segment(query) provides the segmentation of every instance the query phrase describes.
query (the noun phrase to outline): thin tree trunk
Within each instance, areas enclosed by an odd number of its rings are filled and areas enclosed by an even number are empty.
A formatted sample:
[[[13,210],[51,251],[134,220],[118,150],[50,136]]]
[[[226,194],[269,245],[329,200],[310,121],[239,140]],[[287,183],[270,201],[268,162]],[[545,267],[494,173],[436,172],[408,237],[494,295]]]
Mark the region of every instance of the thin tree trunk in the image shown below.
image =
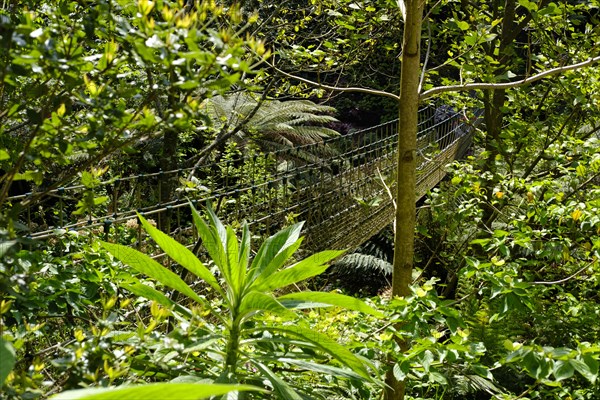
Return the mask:
[[[160,163],[161,168],[163,172],[173,171],[178,168],[177,155],[177,150],[179,142],[179,133],[173,129],[169,129],[164,133],[163,140],[163,145]],[[178,175],[175,173],[166,173],[159,177],[161,190],[160,197],[160,203],[166,203],[172,200],[178,181]],[[159,229],[170,234],[171,210],[166,210],[160,214],[160,224]]]
[[[392,296],[408,296],[410,292],[409,286],[411,282],[414,257],[414,236],[416,216],[416,157],[419,93],[420,59],[420,45],[424,0],[405,0],[406,11],[403,40],[400,88],[398,150],[397,168],[396,217],[395,224],[396,228],[393,270]],[[391,369],[387,377],[387,384],[391,387],[385,391],[387,400],[400,400],[404,398],[405,382],[396,380]],[[409,343],[399,340],[400,347],[403,352],[408,349]]]

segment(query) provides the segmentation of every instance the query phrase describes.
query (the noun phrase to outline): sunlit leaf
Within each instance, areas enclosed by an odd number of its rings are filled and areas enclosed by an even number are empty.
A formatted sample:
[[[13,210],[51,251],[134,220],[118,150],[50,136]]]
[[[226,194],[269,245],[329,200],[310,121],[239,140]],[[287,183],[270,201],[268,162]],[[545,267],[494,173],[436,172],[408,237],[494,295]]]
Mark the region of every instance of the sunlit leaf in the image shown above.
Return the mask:
[[[135,399],[163,399],[196,400],[221,395],[234,391],[249,391],[266,392],[266,390],[254,386],[244,385],[209,384],[193,383],[156,383],[141,386],[83,389],[67,391],[51,397],[51,399],[58,400],[112,400]]]
[[[222,293],[221,289],[215,277],[208,269],[189,249],[178,242],[152,225],[142,216],[137,214],[145,230],[167,255],[189,271],[203,280],[220,293]]]
[[[385,315],[371,307],[364,302],[354,297],[335,293],[305,291],[301,291],[277,297],[282,304],[295,308],[303,308],[303,304],[320,304],[330,306],[338,306],[350,310],[358,311],[378,317],[382,317]]]
[[[177,275],[160,264],[156,261],[145,254],[126,246],[105,242],[100,242],[103,247],[110,252],[113,256],[134,269],[156,280],[160,283],[166,286],[176,290],[201,304],[206,302],[201,298]]]

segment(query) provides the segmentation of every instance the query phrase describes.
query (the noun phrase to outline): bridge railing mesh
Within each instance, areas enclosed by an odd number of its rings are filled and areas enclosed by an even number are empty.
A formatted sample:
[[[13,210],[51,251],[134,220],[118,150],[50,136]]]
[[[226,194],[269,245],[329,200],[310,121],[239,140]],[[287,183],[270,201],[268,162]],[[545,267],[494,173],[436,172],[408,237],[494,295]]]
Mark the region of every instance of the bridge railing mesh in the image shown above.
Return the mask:
[[[339,244],[359,234],[358,230],[368,231],[360,221],[369,221],[374,225],[389,224],[391,204],[378,175],[392,177],[395,171],[398,121],[394,120],[380,125],[329,138],[322,142],[263,154],[251,150],[235,157],[219,158],[198,167],[112,178],[90,187],[76,184],[57,188],[40,187],[29,193],[9,198],[9,202],[22,206],[19,220],[27,236],[40,239],[68,231],[90,231],[107,235],[118,226],[137,227],[134,221],[137,212],[161,225],[161,220],[168,214],[177,234],[185,234],[191,227],[188,204],[202,205],[210,201],[227,224],[247,219],[256,232],[270,234],[292,220],[305,220],[312,246],[317,247]],[[425,107],[419,113],[418,153],[419,161],[419,198],[443,177],[442,166],[463,153],[469,146],[473,124],[461,114],[443,107]],[[179,187],[171,201],[161,201],[164,181],[170,179],[179,181]],[[87,199],[101,199],[97,205],[80,214],[76,209]]]

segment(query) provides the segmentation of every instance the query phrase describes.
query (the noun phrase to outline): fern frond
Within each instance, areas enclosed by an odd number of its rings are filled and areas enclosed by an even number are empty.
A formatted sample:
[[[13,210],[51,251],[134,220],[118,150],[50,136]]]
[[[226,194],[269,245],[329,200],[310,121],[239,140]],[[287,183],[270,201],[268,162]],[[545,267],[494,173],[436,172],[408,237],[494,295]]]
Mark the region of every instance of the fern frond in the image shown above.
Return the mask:
[[[334,108],[316,104],[308,100],[295,100],[282,102],[277,100],[264,101],[256,111],[258,99],[246,92],[240,92],[230,96],[216,96],[205,101],[204,108],[216,129],[232,129],[243,123],[243,129],[238,131],[235,139],[238,143],[243,144],[250,140],[257,144],[264,151],[291,148],[308,145],[316,145],[305,149],[301,158],[307,160],[315,157],[308,157],[308,153],[318,156],[324,154],[335,154],[334,150],[325,150],[322,145],[324,138],[339,135],[337,131],[321,126],[338,120],[329,114],[336,112]],[[253,116],[246,121],[247,116],[254,112]]]

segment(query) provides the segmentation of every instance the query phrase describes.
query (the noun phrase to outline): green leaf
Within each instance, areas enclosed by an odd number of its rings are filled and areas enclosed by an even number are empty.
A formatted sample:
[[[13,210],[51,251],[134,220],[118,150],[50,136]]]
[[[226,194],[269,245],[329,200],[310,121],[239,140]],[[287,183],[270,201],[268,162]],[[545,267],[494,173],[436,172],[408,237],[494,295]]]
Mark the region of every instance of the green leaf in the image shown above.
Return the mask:
[[[256,291],[269,291],[289,285],[317,275],[325,271],[328,266],[326,263],[344,253],[344,251],[329,250],[314,254],[288,268],[282,270],[274,273],[267,274],[256,280],[254,287]]]
[[[288,305],[294,308],[303,308],[302,304],[322,304],[326,306],[338,306],[350,310],[358,311],[378,317],[383,318],[384,314],[366,304],[366,303],[357,298],[340,294],[334,293],[303,291],[280,296],[278,299],[283,305]]]
[[[537,11],[538,9],[538,7],[536,3],[528,0],[518,0],[519,5],[523,6],[524,7],[529,11]]]
[[[269,263],[263,270],[259,270],[254,267],[261,264],[261,261],[257,259],[263,255],[259,252],[253,261],[252,266],[249,272],[249,282],[257,284],[263,281],[273,273],[281,268],[299,248],[302,244],[303,238],[299,238],[295,243],[279,252]]]
[[[11,343],[5,340],[0,337],[0,388],[2,387],[5,381],[9,374],[13,369],[16,362],[16,356],[15,351]]]
[[[168,235],[153,226],[142,216],[137,214],[145,230],[167,255],[190,272],[202,279],[218,292],[222,295],[222,290],[213,274],[208,269],[188,248],[179,243]]]
[[[239,311],[240,315],[248,314],[254,311],[267,311],[292,318],[296,316],[296,314],[285,307],[274,298],[271,296],[263,293],[255,292],[251,292],[243,297]]]
[[[574,369],[593,384],[594,384],[598,376],[598,362],[589,356],[589,359],[585,360],[587,362],[581,361],[583,360],[575,359],[569,360],[570,365],[572,365]]]
[[[207,207],[212,220],[217,221],[220,226],[213,223],[210,227],[199,214],[197,210],[192,206],[191,209],[194,222],[204,246],[208,253],[223,275],[226,281],[230,282],[231,278],[228,274],[228,270],[225,266],[227,259],[225,252],[226,237],[225,228],[220,228],[222,225],[212,210],[210,206]],[[222,229],[223,234],[219,233]]]
[[[303,328],[299,326],[293,327],[271,327],[270,330],[276,332],[299,338],[311,343],[322,351],[330,355],[359,375],[364,379],[371,381],[373,381],[366,368],[365,363],[358,358],[346,348],[328,337],[319,333],[316,331]]]
[[[248,270],[250,253],[251,249],[251,235],[247,224],[244,222],[242,225],[242,237],[240,243],[240,248],[238,258],[238,263],[245,272],[249,271]]]
[[[469,24],[465,21],[455,21],[458,28],[462,30],[463,31],[465,31],[469,29]]]
[[[6,150],[2,149],[0,149],[0,161],[2,161],[10,159],[10,155]]]
[[[322,374],[341,377],[347,379],[355,379],[362,380],[363,378],[359,375],[349,370],[332,366],[303,360],[299,359],[287,358],[276,358],[277,361],[282,363],[294,365],[302,369],[308,370]]]
[[[1,259],[8,253],[10,249],[17,245],[19,242],[16,240],[4,240],[4,238],[0,244],[0,259]]]
[[[251,266],[251,279],[253,280],[260,276],[261,277],[267,276],[279,269],[291,255],[276,257],[281,254],[286,254],[285,250],[297,245],[296,249],[300,246],[299,239],[300,233],[304,222],[300,222],[284,229],[273,235],[263,242]]]
[[[135,399],[165,399],[194,400],[221,395],[234,391],[249,391],[268,392],[265,390],[256,386],[243,385],[209,384],[191,383],[158,383],[139,386],[112,388],[99,388],[72,390],[61,393],[50,398],[56,400],[112,400]]]
[[[404,381],[406,378],[410,370],[410,363],[406,361],[400,364],[396,363],[393,368],[393,373],[395,378],[399,381]]]
[[[201,304],[206,302],[196,294],[180,277],[157,262],[148,256],[134,249],[121,245],[100,241],[101,245],[111,253],[116,258],[140,272],[156,280],[160,283],[166,286],[176,290]]]
[[[559,381],[570,378],[574,375],[574,368],[572,364],[568,361],[556,360],[554,363],[553,373],[557,381]]]
[[[476,33],[471,33],[464,37],[464,39],[465,43],[469,46],[474,46],[476,45],[478,41],[478,37]]]
[[[231,279],[228,283],[235,293],[240,293],[242,284],[246,274],[246,266],[239,265],[239,253],[240,251],[238,242],[235,233],[231,227],[227,225],[226,230],[226,259],[227,261],[225,265],[228,269],[228,275]]]
[[[32,181],[37,185],[41,185],[43,181],[43,172],[41,171],[36,171],[28,170],[23,173],[19,173],[15,174],[13,180],[18,181],[16,180],[21,180]]]
[[[155,302],[168,308],[169,309],[174,309],[186,316],[192,318],[192,313],[188,309],[174,302],[162,293],[155,289],[147,285],[143,284],[139,282],[133,284],[121,283],[118,285],[136,295]]]
[[[264,374],[273,385],[274,388],[278,395],[277,398],[285,400],[303,400],[303,397],[298,394],[297,392],[281,379],[266,366],[262,363],[251,360],[254,365]]]

